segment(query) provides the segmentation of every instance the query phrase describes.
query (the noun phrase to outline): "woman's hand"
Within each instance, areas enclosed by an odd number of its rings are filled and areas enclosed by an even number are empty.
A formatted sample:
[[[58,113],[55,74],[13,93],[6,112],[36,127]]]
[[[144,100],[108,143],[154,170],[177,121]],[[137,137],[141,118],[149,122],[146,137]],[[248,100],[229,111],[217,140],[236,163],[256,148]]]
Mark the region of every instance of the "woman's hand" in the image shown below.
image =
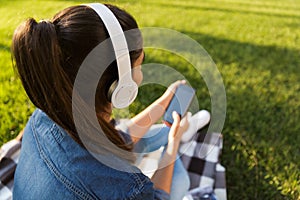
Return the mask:
[[[191,116],[191,114],[189,111],[180,121],[180,117],[179,114],[174,111],[173,110],[172,116],[174,120],[174,121],[171,127],[168,140],[169,140],[169,144],[170,143],[174,142],[175,144],[179,144],[182,136],[184,132],[188,129],[189,125],[189,123],[188,121]]]
[[[174,164],[177,158],[177,154],[181,137],[188,127],[189,126],[188,119],[191,115],[191,113],[189,113],[184,117],[180,120],[180,116],[174,111],[172,114],[174,121],[171,127],[169,134],[169,142],[166,148],[166,150],[161,159],[158,166],[158,169],[154,174],[151,179],[154,184],[155,188],[163,190],[170,194],[173,174],[174,172]]]
[[[170,102],[173,97],[176,90],[179,85],[184,84],[187,82],[184,80],[179,80],[170,85],[164,94],[140,113],[131,119],[127,124],[128,129],[132,139],[133,143],[137,143],[144,135],[149,129],[152,125],[156,123],[162,117],[166,110]]]

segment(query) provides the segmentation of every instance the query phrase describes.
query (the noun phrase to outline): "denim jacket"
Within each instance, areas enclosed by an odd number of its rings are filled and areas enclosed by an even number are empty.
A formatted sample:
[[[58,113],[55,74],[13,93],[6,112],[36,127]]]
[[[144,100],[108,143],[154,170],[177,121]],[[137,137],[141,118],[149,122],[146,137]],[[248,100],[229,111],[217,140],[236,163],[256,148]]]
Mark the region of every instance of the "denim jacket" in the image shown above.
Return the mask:
[[[45,199],[49,200],[74,199],[146,199],[169,199],[169,195],[165,192],[161,190],[154,189],[153,184],[149,178],[142,173],[132,173],[120,171],[112,168],[100,162],[91,155],[87,150],[83,148],[77,143],[60,127],[56,124],[42,111],[37,109],[31,117],[26,126],[22,142],[21,153],[15,176],[13,195],[13,199]]]

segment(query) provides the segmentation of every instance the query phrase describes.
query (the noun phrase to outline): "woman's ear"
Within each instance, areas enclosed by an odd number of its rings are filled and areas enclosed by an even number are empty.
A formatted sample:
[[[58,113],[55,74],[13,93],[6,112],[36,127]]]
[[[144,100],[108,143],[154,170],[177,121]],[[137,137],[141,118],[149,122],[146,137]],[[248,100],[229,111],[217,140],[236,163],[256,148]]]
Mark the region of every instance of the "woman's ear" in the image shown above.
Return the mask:
[[[141,69],[141,65],[137,66],[133,68],[132,69],[132,78],[135,83],[139,86],[142,82],[143,78],[143,74]]]

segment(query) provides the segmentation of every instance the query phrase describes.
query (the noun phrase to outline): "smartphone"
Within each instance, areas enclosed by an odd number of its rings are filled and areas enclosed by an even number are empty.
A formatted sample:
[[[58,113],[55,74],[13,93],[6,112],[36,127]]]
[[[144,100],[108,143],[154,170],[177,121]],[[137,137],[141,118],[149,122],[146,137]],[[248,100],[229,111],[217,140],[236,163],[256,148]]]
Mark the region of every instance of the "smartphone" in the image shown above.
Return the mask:
[[[183,84],[178,86],[172,99],[164,115],[163,119],[166,125],[171,126],[173,122],[172,112],[175,111],[180,115],[180,117],[184,116],[186,113],[195,95],[195,90],[191,87]]]

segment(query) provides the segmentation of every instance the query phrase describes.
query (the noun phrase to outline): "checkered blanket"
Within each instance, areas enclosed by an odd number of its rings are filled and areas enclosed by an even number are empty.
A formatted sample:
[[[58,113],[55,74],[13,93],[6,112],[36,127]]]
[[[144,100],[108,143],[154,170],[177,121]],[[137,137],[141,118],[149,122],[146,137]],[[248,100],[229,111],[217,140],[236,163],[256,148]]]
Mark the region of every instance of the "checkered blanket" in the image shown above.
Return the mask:
[[[207,132],[209,124],[200,130],[194,137],[190,142],[181,145],[180,149],[181,159],[184,165],[188,172],[190,179],[191,184],[190,189],[190,195],[193,199],[197,199],[197,195],[202,195],[206,193],[213,193],[218,200],[227,200],[226,188],[225,173],[225,169],[220,163],[220,157],[222,149],[223,143],[222,135],[219,133],[209,133]]]
[[[18,161],[20,153],[21,143],[20,141],[16,140],[11,140],[3,145],[0,150],[0,199],[3,200],[7,200],[12,199],[12,194],[14,178],[14,174]]]
[[[185,167],[188,171],[191,183],[190,190],[190,197],[185,199],[200,199],[197,197],[213,192],[216,196],[218,200],[227,200],[226,193],[225,168],[219,163],[222,146],[222,135],[218,133],[207,133],[208,124],[196,134],[192,141],[181,145],[180,150],[182,160]],[[12,199],[13,181],[14,175],[20,152],[21,142],[17,140],[12,140],[2,146],[0,150],[0,199],[5,200]]]

